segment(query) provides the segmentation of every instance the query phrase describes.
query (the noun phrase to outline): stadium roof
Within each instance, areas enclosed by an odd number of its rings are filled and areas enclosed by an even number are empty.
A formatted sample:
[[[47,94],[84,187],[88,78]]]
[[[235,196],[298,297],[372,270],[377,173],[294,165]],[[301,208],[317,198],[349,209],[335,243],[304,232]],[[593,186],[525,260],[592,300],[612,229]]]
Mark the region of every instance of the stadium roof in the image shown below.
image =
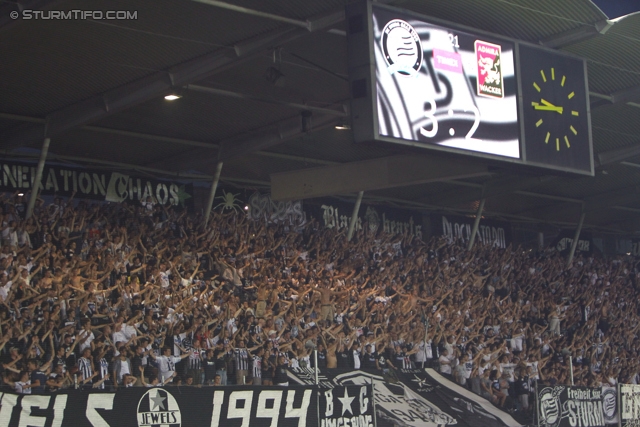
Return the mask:
[[[345,0],[311,0],[173,1],[166,0],[92,1],[89,9],[131,11],[127,20],[64,19],[60,20],[34,19],[34,12],[88,10],[87,2],[76,0],[23,0],[18,3],[6,0],[0,4],[0,92],[0,147],[4,156],[20,158],[37,156],[45,131],[51,136],[50,159],[138,170],[157,175],[183,173],[200,174],[203,180],[211,180],[221,145],[225,150],[222,181],[268,188],[271,173],[395,156],[397,149],[354,145],[351,133],[333,128],[348,119],[347,59],[344,14]],[[485,214],[512,220],[560,225],[576,224],[582,210],[587,211],[585,227],[603,231],[634,232],[640,224],[640,12],[610,20],[591,0],[429,0],[396,0],[383,3],[521,40],[544,44],[587,58],[590,88],[596,177],[523,174],[519,170],[495,168],[490,176],[415,184],[367,192],[364,197],[398,206],[442,211],[473,212],[481,197],[486,197]],[[312,111],[311,132],[298,130],[302,110]],[[171,103],[162,98],[175,89],[183,97]],[[18,12],[22,18],[12,19],[11,12]]]

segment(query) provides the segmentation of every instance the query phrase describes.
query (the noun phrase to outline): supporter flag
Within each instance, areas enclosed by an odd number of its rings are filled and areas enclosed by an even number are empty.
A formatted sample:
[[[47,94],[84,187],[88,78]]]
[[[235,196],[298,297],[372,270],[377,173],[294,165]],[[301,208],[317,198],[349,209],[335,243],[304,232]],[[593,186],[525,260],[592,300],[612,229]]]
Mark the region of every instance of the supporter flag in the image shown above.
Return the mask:
[[[513,427],[521,425],[508,414],[495,407],[485,399],[450,381],[431,369],[421,370],[404,369],[399,371],[359,370],[355,371],[333,369],[321,370],[318,376],[320,388],[339,390],[344,386],[373,384],[373,391],[376,415],[377,427],[436,427],[454,425],[464,427],[502,427],[506,426]],[[315,384],[315,370],[307,368],[298,368],[289,370],[290,383],[307,384]]]

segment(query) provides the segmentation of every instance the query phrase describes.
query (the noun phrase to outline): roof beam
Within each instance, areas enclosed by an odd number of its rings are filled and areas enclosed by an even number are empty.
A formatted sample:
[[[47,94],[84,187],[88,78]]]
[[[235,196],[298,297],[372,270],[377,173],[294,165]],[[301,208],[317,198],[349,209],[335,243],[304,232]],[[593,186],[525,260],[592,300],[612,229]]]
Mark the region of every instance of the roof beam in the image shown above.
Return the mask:
[[[546,176],[538,177],[532,177],[524,178],[520,176],[516,176],[506,175],[486,182],[483,188],[476,188],[454,194],[449,197],[439,200],[439,204],[446,206],[451,205],[458,205],[467,202],[477,200],[481,198],[492,198],[515,192],[519,190],[524,190],[535,186],[553,179],[553,177]]]
[[[561,201],[571,203],[583,203],[583,201],[579,199],[571,198],[566,197],[534,192],[527,191],[521,190],[513,192],[516,194],[537,198],[547,199]],[[483,185],[482,184],[472,183],[461,181],[450,180],[452,181],[447,181],[447,183],[468,187],[482,189]]]
[[[247,94],[197,85],[190,84],[185,87],[187,90],[216,95],[248,100],[277,105],[281,105],[302,110],[314,111],[320,113],[333,115],[341,117],[347,117],[348,113],[346,111],[348,107],[344,104],[340,105],[341,109],[339,110],[329,108],[317,107],[305,104],[301,104],[279,99],[259,96]]]
[[[174,88],[183,86],[234,66],[264,51],[299,38],[313,31],[321,29],[340,21],[340,15],[344,20],[344,13],[325,16],[309,21],[311,25],[309,29],[291,28],[276,30],[235,45],[234,50],[222,49],[208,54],[111,90],[57,111],[48,116],[48,128],[41,125],[32,125],[11,130],[0,137],[5,148],[15,148],[45,137],[52,137],[70,129],[103,119],[108,116],[169,92]]]
[[[456,159],[414,156],[395,156],[331,166],[271,174],[271,192],[273,200],[288,200],[303,199],[399,187],[453,179],[477,177],[491,174],[487,166],[471,162]]]
[[[277,21],[300,27],[307,29],[310,29],[310,25],[309,21],[303,21],[277,15],[248,8],[216,0],[192,0],[194,1],[216,7],[241,13]]]
[[[613,163],[621,162],[624,164],[628,164],[628,162],[622,162],[629,158],[635,157],[640,155],[640,140],[638,143],[623,147],[614,149],[599,153],[595,156],[595,160],[598,166],[602,166]]]
[[[138,138],[147,140],[165,142],[208,149],[206,150],[217,150],[220,148],[219,144],[215,143],[184,139],[131,131],[95,126],[85,126],[80,129],[96,132]],[[284,159],[305,163],[324,165],[338,164],[339,162],[304,157],[282,153],[263,151],[256,151],[252,154],[264,157]],[[46,123],[45,119],[27,116],[4,113],[0,113],[0,118],[36,123]],[[5,155],[9,153],[9,150],[4,150]],[[206,157],[211,157],[207,153]]]
[[[288,120],[282,121],[261,134],[227,140],[219,143],[220,149],[218,155],[218,160],[226,162],[232,158],[252,153],[261,150],[271,148],[291,139],[303,136],[311,132],[315,132],[336,124],[337,118],[330,116],[313,116],[313,121],[309,115],[308,117],[303,114]]]
[[[266,157],[281,158],[285,159],[325,165],[335,163],[316,159],[306,159],[301,157],[278,153],[267,152],[262,150],[271,148],[289,140],[303,136],[335,124],[338,119],[330,116],[320,116],[313,119],[312,126],[308,129],[303,129],[301,116],[295,116],[262,129],[254,133],[241,135],[223,140],[213,145],[219,148],[217,155],[213,155],[211,150],[199,148],[187,151],[161,162],[153,162],[149,164],[156,167],[179,168],[183,165],[189,169],[197,169],[201,167],[209,168],[212,162],[221,161],[228,161],[233,158],[243,155],[254,154]]]
[[[562,32],[540,40],[540,44],[550,48],[559,49],[564,47],[582,42],[606,33],[615,23],[615,21],[606,19],[591,25],[581,25],[580,27]]]
[[[624,205],[625,203],[637,200],[640,196],[640,186],[631,186],[622,188],[605,193],[585,198],[585,212],[594,212],[599,210],[608,209],[618,205]]]

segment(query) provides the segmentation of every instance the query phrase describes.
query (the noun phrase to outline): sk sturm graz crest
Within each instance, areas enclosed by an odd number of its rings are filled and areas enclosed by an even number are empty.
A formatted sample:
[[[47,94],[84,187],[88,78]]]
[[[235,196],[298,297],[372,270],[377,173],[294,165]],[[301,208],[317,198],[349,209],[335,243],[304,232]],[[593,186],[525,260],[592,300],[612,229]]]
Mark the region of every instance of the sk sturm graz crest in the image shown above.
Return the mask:
[[[554,427],[560,424],[562,416],[559,396],[563,389],[563,387],[556,387],[554,388],[548,387],[543,389],[539,393],[539,415],[540,425],[546,427]]]
[[[385,59],[388,65],[388,70],[391,75],[397,73],[403,76],[412,77],[416,75],[420,69],[423,59],[423,52],[420,37],[412,26],[405,21],[399,19],[395,19],[388,22],[383,29],[381,43]]]
[[[617,394],[615,388],[605,388],[602,394],[603,412],[606,424],[610,424],[617,423]]]
[[[176,400],[168,391],[158,388],[152,388],[144,394],[139,402],[137,411],[138,423],[138,427],[181,427],[181,412]]]

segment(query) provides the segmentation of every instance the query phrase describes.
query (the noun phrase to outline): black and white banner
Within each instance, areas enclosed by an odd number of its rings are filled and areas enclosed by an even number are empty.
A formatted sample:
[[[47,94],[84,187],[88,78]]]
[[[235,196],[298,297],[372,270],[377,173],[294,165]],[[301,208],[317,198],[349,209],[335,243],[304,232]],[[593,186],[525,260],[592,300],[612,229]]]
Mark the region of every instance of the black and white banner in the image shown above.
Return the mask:
[[[624,384],[620,386],[620,423],[622,427],[635,427],[640,426],[640,385],[628,385]]]
[[[445,236],[450,240],[461,240],[467,243],[471,236],[475,219],[474,217],[447,215],[431,215],[431,230],[433,236]],[[512,243],[511,227],[508,222],[484,219],[481,219],[478,229],[477,236],[477,241],[499,248],[505,248]]]
[[[340,386],[333,388],[319,391],[319,422],[318,427],[374,427],[375,424],[373,406],[374,404],[371,385],[360,385],[358,386]]]
[[[479,426],[488,427],[521,426],[510,415],[500,410],[484,399],[450,381],[431,369],[384,372],[377,370],[360,370],[352,371],[334,369],[321,371],[318,378],[320,389],[333,390],[333,395],[344,399],[342,386],[361,386],[373,384],[373,390],[377,427],[438,427],[452,425],[474,427]],[[313,369],[298,368],[289,371],[290,383],[305,384],[315,384],[315,373]],[[342,406],[337,405],[338,411],[343,411]]]
[[[394,208],[363,204],[360,208],[354,228],[356,232],[362,230],[369,235],[387,234],[392,236],[403,235],[423,240],[422,215],[416,212]],[[305,204],[305,210],[309,212],[310,216],[319,220],[323,227],[340,231],[348,229],[354,205],[349,203],[333,199],[318,199]]]
[[[323,398],[312,387],[246,387],[202,388],[188,387],[146,388],[136,387],[120,390],[115,393],[77,391],[73,390],[50,395],[18,395],[10,393],[0,393],[0,426],[11,427],[53,426],[58,427],[250,427],[305,427],[318,425],[318,400],[323,403]],[[326,419],[325,425],[335,426],[338,419],[342,420],[339,426],[362,427],[371,427],[373,413],[369,391],[354,387],[339,390],[342,394],[323,406],[323,414],[332,413]]]
[[[45,164],[38,188],[45,195],[56,195],[68,197],[75,192],[78,198],[91,199],[113,202],[139,202],[146,201],[148,197],[155,203],[165,205],[184,206],[193,202],[193,185],[153,179],[123,173],[55,165]],[[36,171],[36,164],[0,160],[0,192],[26,192],[31,190],[34,186]]]
[[[552,242],[551,247],[556,249],[559,252],[568,252],[571,248],[575,234],[575,230],[561,230]],[[592,253],[594,249],[593,241],[591,233],[582,231],[580,234],[576,248],[576,252]]]
[[[568,386],[556,386],[552,387],[544,387],[538,390],[537,407],[540,424],[543,427],[601,427],[612,424],[618,424],[619,420],[618,414],[616,389],[612,387],[593,388]]]

